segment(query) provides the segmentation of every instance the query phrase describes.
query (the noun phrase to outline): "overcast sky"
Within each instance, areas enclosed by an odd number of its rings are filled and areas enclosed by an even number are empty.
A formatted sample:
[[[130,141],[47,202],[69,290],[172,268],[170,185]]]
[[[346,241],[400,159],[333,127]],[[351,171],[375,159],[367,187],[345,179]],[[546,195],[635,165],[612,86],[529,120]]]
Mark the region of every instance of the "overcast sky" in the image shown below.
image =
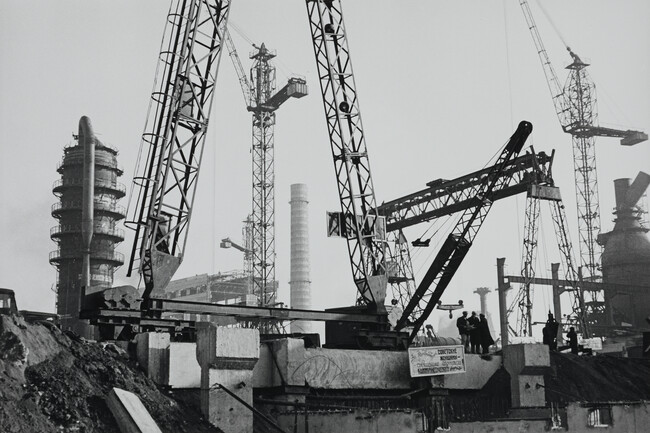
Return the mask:
[[[530,120],[535,127],[529,142],[539,151],[557,151],[553,174],[564,195],[575,251],[578,247],[571,139],[561,131],[534,46],[517,1],[346,0],[343,7],[377,199],[380,203],[423,188],[431,179],[455,177],[482,168],[511,135],[520,119]],[[48,263],[48,252],[57,249],[48,232],[56,223],[49,210],[56,199],[51,193],[52,183],[59,178],[56,167],[83,114],[89,116],[100,139],[117,147],[126,174],[120,180],[130,186],[151,90],[168,4],[164,1],[52,1],[0,0],[0,234],[0,286],[16,290],[19,308],[53,312],[56,272]],[[276,130],[276,261],[281,299],[288,300],[289,254],[289,184],[307,183],[309,191],[313,308],[353,305],[356,295],[344,240],[325,237],[325,211],[338,209],[338,197],[304,1],[235,0],[229,17],[251,40],[277,50],[278,88],[293,73],[305,76],[311,89],[308,97],[287,102],[278,112]],[[650,131],[650,3],[645,0],[618,2],[603,0],[544,0],[544,7],[571,48],[592,65],[588,69],[597,87],[601,125]],[[242,269],[242,256],[235,250],[218,249],[222,236],[241,240],[241,222],[251,209],[251,120],[243,102],[237,78],[228,57],[223,56],[186,255],[175,277]],[[475,287],[496,285],[496,257],[506,257],[508,275],[520,273],[525,197],[496,202],[465,261],[442,298],[445,303],[463,299],[470,310],[479,308]],[[617,139],[598,139],[596,150],[603,230],[612,229],[613,179],[634,178],[640,169],[650,173],[650,149],[648,141],[631,148],[619,146]],[[562,83],[570,59],[559,37],[534,0],[530,3],[548,52]],[[550,263],[560,261],[549,212],[543,208],[537,274],[550,275]],[[421,278],[436,250],[434,237],[431,248],[416,253],[415,268]],[[537,287],[534,300],[539,317],[550,307],[549,289]],[[251,48],[239,34],[232,32],[245,68],[249,70]],[[410,240],[422,236],[428,226],[407,231]],[[126,255],[130,251],[131,231],[118,249]],[[125,283],[125,266],[116,272],[116,284]],[[489,309],[497,311],[496,293],[490,294]],[[435,324],[446,314],[436,312],[430,321]],[[441,239],[453,225],[452,220],[440,231]]]

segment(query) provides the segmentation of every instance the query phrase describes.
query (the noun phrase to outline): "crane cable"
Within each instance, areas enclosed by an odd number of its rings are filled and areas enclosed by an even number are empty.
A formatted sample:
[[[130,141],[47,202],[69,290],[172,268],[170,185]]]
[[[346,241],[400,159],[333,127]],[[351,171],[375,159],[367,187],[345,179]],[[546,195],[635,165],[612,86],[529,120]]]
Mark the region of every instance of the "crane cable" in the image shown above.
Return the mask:
[[[536,1],[536,2],[540,9],[543,13],[548,21],[551,25],[554,30],[567,50],[570,50],[569,45],[567,44],[565,39],[559,29],[555,24],[548,13],[539,0]]]

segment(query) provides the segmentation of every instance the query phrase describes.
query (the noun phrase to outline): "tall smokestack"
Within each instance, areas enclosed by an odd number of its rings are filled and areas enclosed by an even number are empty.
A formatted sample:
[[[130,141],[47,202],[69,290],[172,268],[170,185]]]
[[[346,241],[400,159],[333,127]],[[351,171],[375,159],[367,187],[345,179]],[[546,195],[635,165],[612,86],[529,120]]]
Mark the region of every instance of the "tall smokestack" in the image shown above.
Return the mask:
[[[291,308],[300,309],[311,309],[310,267],[309,254],[308,221],[308,199],[307,184],[291,184],[291,236],[290,259],[290,302]],[[311,322],[297,321],[291,323],[291,332],[298,333],[307,333],[312,332]]]
[[[93,235],[94,215],[94,195],[95,173],[95,138],[89,117],[84,116],[80,118],[79,127],[79,141],[84,149],[83,178],[82,207],[81,227],[82,247],[82,271],[80,301],[82,296],[90,290],[90,264],[91,244]]]

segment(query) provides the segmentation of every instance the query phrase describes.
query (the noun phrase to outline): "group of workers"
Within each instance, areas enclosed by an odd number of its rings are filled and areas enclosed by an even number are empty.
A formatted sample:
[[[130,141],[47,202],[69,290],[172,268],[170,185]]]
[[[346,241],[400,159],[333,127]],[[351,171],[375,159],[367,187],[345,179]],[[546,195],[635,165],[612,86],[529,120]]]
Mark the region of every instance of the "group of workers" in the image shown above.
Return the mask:
[[[466,353],[483,354],[488,354],[490,346],[494,344],[489,328],[487,319],[483,313],[477,316],[476,312],[472,312],[468,319],[468,311],[463,311],[462,315],[458,318],[456,324]]]
[[[470,318],[467,311],[463,311],[461,316],[457,319],[456,324],[466,353],[483,354],[488,354],[490,346],[495,343],[491,335],[486,317],[483,313],[477,316],[476,312],[472,312]],[[551,351],[558,351],[557,338],[560,325],[555,319],[552,313],[549,312],[547,321],[543,329],[543,344],[548,345]],[[567,340],[568,346],[573,354],[579,354],[578,337],[574,327],[571,327],[567,335]]]
[[[554,351],[558,351],[557,339],[559,327],[559,324],[554,317],[552,313],[548,312],[548,319],[542,330],[543,336],[543,344],[549,345],[549,350]],[[574,327],[571,327],[567,335],[567,339],[568,345],[571,350],[571,353],[575,354],[579,354],[578,337]]]

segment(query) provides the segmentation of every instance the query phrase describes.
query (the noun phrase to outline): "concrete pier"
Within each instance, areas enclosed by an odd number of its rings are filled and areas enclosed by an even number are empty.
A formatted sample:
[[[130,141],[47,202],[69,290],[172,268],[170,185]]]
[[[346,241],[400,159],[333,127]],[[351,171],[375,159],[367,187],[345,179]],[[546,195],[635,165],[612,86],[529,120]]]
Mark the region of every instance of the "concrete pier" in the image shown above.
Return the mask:
[[[249,405],[253,406],[253,370],[259,358],[260,348],[259,331],[255,329],[218,327],[208,322],[197,322],[197,335],[196,356],[201,367],[201,411],[208,421],[226,433],[253,433],[253,414],[251,410],[220,387],[225,387],[232,393]]]

